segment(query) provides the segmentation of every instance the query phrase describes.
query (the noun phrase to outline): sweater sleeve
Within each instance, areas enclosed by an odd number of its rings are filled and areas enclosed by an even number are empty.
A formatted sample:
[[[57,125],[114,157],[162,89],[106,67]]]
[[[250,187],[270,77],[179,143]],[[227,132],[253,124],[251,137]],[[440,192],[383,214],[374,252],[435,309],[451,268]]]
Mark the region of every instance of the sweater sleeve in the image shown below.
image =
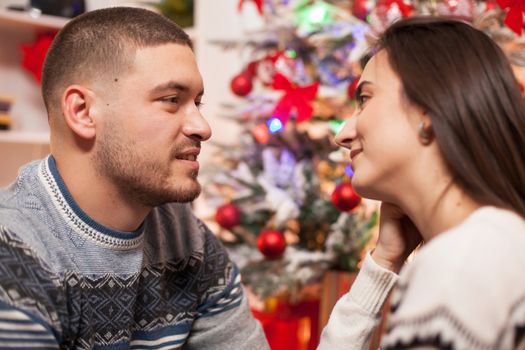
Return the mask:
[[[218,350],[227,349],[250,350],[269,349],[262,327],[254,318],[248,305],[246,294],[242,286],[239,270],[230,260],[223,246],[212,234],[208,233],[206,238],[205,257],[206,261],[204,265],[205,269],[201,272],[202,276],[201,284],[208,292],[202,300],[197,310],[198,314],[192,326],[190,335],[184,348],[189,350],[196,349]]]
[[[42,264],[38,257],[15,236],[4,227],[0,225],[0,349],[59,349],[57,338],[59,325],[58,315],[54,304],[59,297],[58,289],[59,285],[57,280]]]
[[[59,347],[56,339],[50,328],[45,324],[31,315],[12,306],[4,302],[0,301],[0,349],[58,349]]]
[[[398,275],[388,270],[383,268],[374,262],[370,254],[367,254],[361,269],[349,292],[340,298],[336,304],[332,312],[328,323],[322,333],[320,343],[317,349],[322,350],[354,349],[358,350],[367,349],[372,333],[379,322],[381,309],[390,291],[393,287],[398,279]]]

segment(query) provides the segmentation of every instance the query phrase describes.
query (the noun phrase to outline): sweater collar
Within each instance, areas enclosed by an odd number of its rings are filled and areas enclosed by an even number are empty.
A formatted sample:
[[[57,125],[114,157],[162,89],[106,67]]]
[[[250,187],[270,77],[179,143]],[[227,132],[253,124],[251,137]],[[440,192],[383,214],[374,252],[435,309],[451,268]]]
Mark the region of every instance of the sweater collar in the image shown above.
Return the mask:
[[[70,228],[82,236],[92,241],[97,244],[107,248],[123,250],[133,249],[141,245],[143,239],[144,223],[135,231],[128,232],[115,230],[107,227],[95,221],[80,208],[71,195],[58,171],[54,157],[50,155],[42,161],[39,167],[39,176],[52,200],[55,206]]]

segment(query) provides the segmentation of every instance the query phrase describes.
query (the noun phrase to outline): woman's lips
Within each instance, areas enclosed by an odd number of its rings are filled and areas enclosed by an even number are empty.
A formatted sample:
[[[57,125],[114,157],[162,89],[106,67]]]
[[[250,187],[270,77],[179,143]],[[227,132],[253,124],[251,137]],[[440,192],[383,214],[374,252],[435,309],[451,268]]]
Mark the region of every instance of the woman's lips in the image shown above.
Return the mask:
[[[350,159],[353,161],[358,154],[362,152],[362,150],[360,149],[354,149],[356,150],[351,150],[350,155]]]

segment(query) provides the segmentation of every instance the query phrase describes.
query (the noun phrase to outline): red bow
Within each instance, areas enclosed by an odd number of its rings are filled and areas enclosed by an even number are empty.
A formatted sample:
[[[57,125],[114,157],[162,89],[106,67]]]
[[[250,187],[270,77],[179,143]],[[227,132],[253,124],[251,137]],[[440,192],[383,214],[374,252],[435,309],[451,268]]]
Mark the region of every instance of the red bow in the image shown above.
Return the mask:
[[[316,97],[319,85],[319,81],[303,87],[296,85],[288,80],[284,75],[278,73],[274,75],[273,85],[274,90],[285,90],[285,93],[278,102],[271,115],[281,120],[282,124],[285,125],[289,118],[291,110],[295,107],[297,114],[297,122],[301,122],[310,119],[313,112],[313,108],[311,105],[312,100]]]
[[[257,7],[259,13],[262,15],[263,11],[263,0],[253,0],[255,3]],[[242,5],[243,7],[244,0],[240,0],[238,6],[238,11],[240,12],[242,9]]]
[[[525,12],[525,0],[496,0],[501,9],[510,8],[505,18],[504,23],[513,31],[517,34],[521,36],[523,25],[523,12]]]

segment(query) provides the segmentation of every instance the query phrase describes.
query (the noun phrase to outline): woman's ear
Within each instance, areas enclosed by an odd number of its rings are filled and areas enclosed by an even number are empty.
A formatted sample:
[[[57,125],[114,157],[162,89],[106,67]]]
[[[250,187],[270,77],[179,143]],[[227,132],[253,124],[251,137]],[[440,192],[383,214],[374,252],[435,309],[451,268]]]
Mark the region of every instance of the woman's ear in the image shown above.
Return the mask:
[[[434,137],[433,127],[432,124],[432,120],[428,115],[426,112],[424,112],[420,121],[419,120],[418,129],[418,135],[420,142],[424,145],[428,145],[433,141]]]
[[[65,121],[69,128],[71,130],[79,137],[86,139],[91,139],[95,137],[95,121],[92,114],[92,103],[92,92],[88,89],[79,85],[72,85],[67,87],[62,97],[62,111]]]

